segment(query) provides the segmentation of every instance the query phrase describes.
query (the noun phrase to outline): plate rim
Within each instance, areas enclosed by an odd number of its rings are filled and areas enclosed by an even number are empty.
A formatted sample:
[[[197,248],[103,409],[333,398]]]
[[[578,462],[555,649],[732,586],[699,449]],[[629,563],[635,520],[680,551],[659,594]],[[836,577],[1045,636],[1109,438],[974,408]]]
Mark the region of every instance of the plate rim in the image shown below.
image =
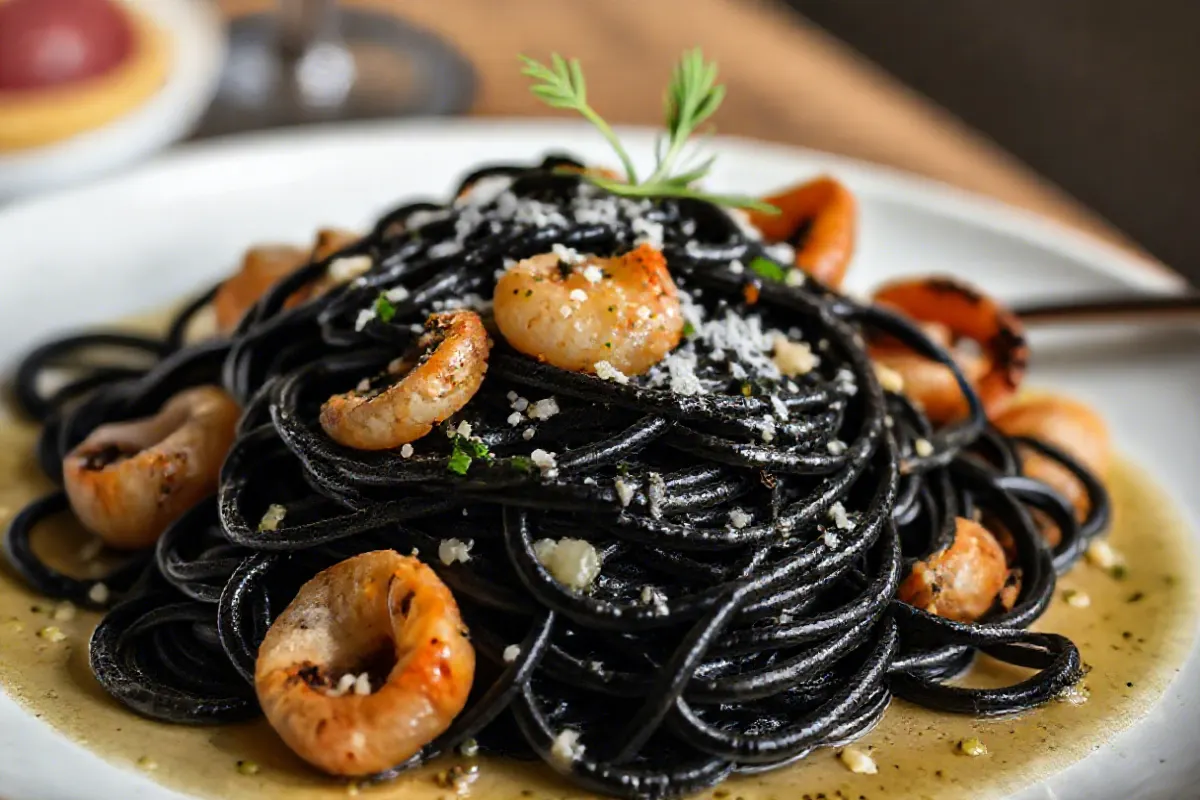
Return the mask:
[[[0,154],[0,201],[15,205],[38,196],[55,193],[64,185],[63,172],[72,167],[90,176],[119,177],[124,173],[111,171],[131,164],[138,156],[157,153],[193,129],[215,94],[226,52],[223,21],[216,7],[203,0],[120,0],[152,20],[171,39],[170,66],[161,86],[138,106],[96,128],[82,131],[59,141]],[[96,162],[92,156],[97,152],[109,153],[109,162]],[[45,188],[39,187],[39,174],[50,176]],[[132,138],[138,143],[132,148],[125,141]]]

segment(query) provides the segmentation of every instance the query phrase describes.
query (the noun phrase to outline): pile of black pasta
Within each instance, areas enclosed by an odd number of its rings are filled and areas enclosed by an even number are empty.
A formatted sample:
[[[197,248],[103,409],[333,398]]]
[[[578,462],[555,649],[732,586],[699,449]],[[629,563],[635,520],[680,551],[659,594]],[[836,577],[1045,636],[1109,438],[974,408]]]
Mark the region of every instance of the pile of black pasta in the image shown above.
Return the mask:
[[[387,214],[362,241],[285,279],[258,303],[230,339],[184,344],[184,330],[212,292],[183,310],[164,339],[92,332],[55,341],[27,356],[15,380],[23,410],[45,424],[37,452],[46,475],[60,482],[62,456],[101,423],[148,415],[185,386],[219,382],[245,406],[238,439],[223,468],[219,494],[195,507],[163,536],[157,548],[102,579],[113,599],[91,643],[92,668],[106,691],[140,714],[174,723],[213,724],[257,715],[252,679],[256,648],[271,620],[315,571],[356,553],[383,548],[418,552],[450,585],[470,627],[479,662],[472,700],[448,732],[386,778],[473,738],[491,752],[544,759],[588,789],[624,797],[659,797],[696,791],[730,775],[772,769],[860,736],[880,720],[893,696],[945,711],[989,716],[1026,709],[1054,697],[1081,676],[1078,651],[1062,636],[1026,631],[1050,602],[1055,581],[1108,521],[1104,489],[1069,457],[1032,442],[1076,473],[1089,489],[1092,512],[1081,526],[1061,497],[1021,474],[1014,442],[990,428],[961,374],[972,412],[968,421],[936,431],[906,398],[880,389],[862,339],[883,332],[952,367],[951,358],[902,318],[810,284],[792,287],[745,267],[773,253],[721,208],[693,200],[618,201],[563,170],[570,160],[551,157],[537,167],[499,166],[472,173],[460,186],[491,184],[491,199],[406,205]],[[705,320],[733,314],[810,342],[821,363],[793,381],[765,375],[696,339],[689,345],[706,392],[682,394],[645,378],[622,384],[537,363],[496,340],[483,388],[448,427],[466,422],[491,452],[461,476],[447,468],[453,441],[438,430],[416,443],[414,454],[356,452],[334,444],[315,421],[322,400],[371,376],[411,345],[428,311],[487,299],[506,263],[562,246],[605,256],[626,251],[655,230],[679,290]],[[1022,582],[1016,607],[971,625],[941,619],[893,599],[907,565],[950,542],[956,516],[998,520],[1015,540]],[[60,491],[26,507],[7,531],[6,554],[33,587],[94,609],[97,581],[68,578],[38,560],[29,543],[38,521],[69,509]],[[536,539],[568,537],[593,543],[603,567],[590,591],[572,591],[553,580],[533,553]],[[1005,689],[973,690],[945,685],[980,652],[1035,670],[1028,679]],[[283,305],[292,292],[321,279],[331,259],[366,254],[375,266],[362,279],[296,307]],[[554,398],[558,412],[545,419],[511,424],[515,399]],[[359,319],[382,292],[403,287],[393,320]],[[145,366],[103,365],[86,357],[97,346],[130,350]],[[76,378],[49,396],[39,393],[41,375],[69,360]],[[554,739],[567,730],[580,732],[583,751],[570,763],[552,755]],[[1064,533],[1052,552],[1038,535],[1030,509],[1047,514]],[[469,561],[444,565],[437,551],[448,538],[473,542]],[[535,448],[556,453],[556,471],[531,468],[528,457]],[[271,503],[288,509],[278,530],[257,529]],[[933,443],[932,454],[917,456],[917,439]]]

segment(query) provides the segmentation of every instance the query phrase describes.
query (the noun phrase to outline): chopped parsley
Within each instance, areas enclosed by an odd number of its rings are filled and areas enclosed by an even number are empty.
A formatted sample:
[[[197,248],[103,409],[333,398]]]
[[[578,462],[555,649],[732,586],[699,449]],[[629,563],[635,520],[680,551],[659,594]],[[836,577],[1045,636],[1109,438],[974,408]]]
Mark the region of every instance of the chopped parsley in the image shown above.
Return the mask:
[[[461,476],[465,476],[474,460],[481,459],[490,461],[492,457],[487,445],[480,441],[456,434],[452,438],[452,452],[447,465],[448,470]]]
[[[532,472],[534,469],[534,465],[531,458],[524,456],[512,456],[510,462],[515,469],[524,472]]]
[[[682,331],[682,335],[685,337],[689,337],[693,336],[696,332],[694,325],[689,321],[684,323]]]
[[[787,272],[779,265],[767,258],[759,256],[751,261],[748,266],[751,270],[763,278],[769,280],[777,282],[786,282]]]
[[[396,306],[388,299],[383,292],[376,299],[374,305],[374,310],[378,319],[385,323],[390,323],[394,318],[396,314]]]

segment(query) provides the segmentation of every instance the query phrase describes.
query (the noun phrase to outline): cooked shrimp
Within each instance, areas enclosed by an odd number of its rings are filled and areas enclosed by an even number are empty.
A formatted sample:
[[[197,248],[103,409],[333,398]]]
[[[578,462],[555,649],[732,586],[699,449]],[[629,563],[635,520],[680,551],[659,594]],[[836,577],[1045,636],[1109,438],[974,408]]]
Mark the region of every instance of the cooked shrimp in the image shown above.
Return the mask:
[[[226,333],[233,331],[246,312],[279,280],[305,264],[308,253],[302,248],[283,245],[263,245],[251,248],[245,255],[240,270],[221,285],[213,299],[213,304],[219,332]]]
[[[339,229],[321,229],[311,250],[287,245],[264,245],[251,248],[245,255],[240,270],[222,284],[213,300],[218,329],[223,333],[231,332],[249,309],[278,281],[313,260],[324,259],[352,243],[358,238],[357,234]],[[335,285],[337,281],[328,278],[314,286],[296,291],[286,300],[285,307],[295,306]]]
[[[978,523],[962,517],[956,519],[955,537],[950,546],[934,554],[926,561],[916,563],[899,588],[898,599],[936,615],[949,619],[966,622],[977,620],[985,614],[1005,589],[1010,575],[1004,552],[994,535]]]
[[[234,400],[217,386],[200,386],[176,394],[152,417],[100,426],[66,456],[63,465],[64,485],[72,508],[82,524],[115,548],[141,548],[151,546],[170,523],[216,489],[219,470],[232,441],[240,411]]]
[[[857,205],[853,194],[842,184],[831,177],[825,176],[793,187],[766,198],[765,202],[777,207],[780,213],[772,214],[756,211],[750,211],[750,220],[769,242],[789,242],[796,245],[795,266],[826,285],[835,288],[841,285],[854,251],[857,219]],[[793,242],[803,232],[802,241]]]
[[[320,424],[328,435],[342,445],[363,450],[379,450],[395,448],[423,437],[437,424],[463,408],[479,389],[486,373],[490,342],[482,321],[475,311],[455,310],[430,315],[425,324],[425,331],[414,350],[390,365],[386,379],[392,382],[382,388],[356,389],[330,397],[320,409]]]
[[[497,281],[494,298],[494,314],[497,327],[511,346],[526,354],[565,370],[596,373],[598,363],[604,362],[625,375],[638,375],[660,361],[679,343],[683,327],[679,298],[662,253],[645,243],[632,251],[610,259],[583,255],[567,264],[554,252],[536,255],[513,266]]]
[[[318,231],[312,254],[313,260],[322,260],[347,247],[361,238],[359,234],[348,230],[335,228],[327,228]]]
[[[1081,402],[1066,397],[1045,395],[1021,399],[994,420],[996,427],[1007,435],[1035,438],[1060,449],[1074,458],[1095,475],[1102,478],[1108,470],[1110,458],[1110,442],[1107,428],[1103,420],[1092,408]],[[1085,487],[1072,473],[1058,462],[1029,448],[1021,448],[1023,470],[1027,476],[1041,481],[1057,491],[1072,504],[1080,521],[1086,517],[1091,507]]]
[[[358,555],[324,570],[302,586],[295,598],[271,625],[259,649],[255,672],[255,691],[268,722],[293,751],[322,770],[337,775],[366,775],[400,764],[446,730],[465,705],[474,678],[475,654],[452,593],[430,568],[416,559],[383,549]]]
[[[925,323],[926,330],[938,333],[934,338],[952,346],[965,339],[977,343],[983,352],[977,356],[954,349],[956,359],[976,390],[989,417],[1000,414],[1012,399],[1024,375],[1028,353],[1023,327],[1016,316],[998,302],[965,283],[945,278],[926,278],[890,283],[876,292],[875,301],[894,308],[917,321]],[[889,340],[871,343],[870,352],[874,360],[900,374],[904,380],[906,394],[923,406],[928,417],[936,423],[950,422],[966,416],[968,406],[948,368],[912,353]]]

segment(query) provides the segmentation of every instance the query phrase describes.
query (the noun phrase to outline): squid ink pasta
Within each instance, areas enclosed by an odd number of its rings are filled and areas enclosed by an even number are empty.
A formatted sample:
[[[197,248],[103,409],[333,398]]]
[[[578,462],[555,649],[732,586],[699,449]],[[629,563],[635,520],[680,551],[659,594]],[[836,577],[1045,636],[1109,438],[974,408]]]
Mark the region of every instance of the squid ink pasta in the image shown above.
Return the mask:
[[[1080,653],[1066,637],[1028,630],[1049,605],[1057,579],[1108,524],[1108,498],[1087,457],[1041,435],[1014,395],[1026,358],[1019,321],[977,290],[943,278],[899,283],[864,301],[837,291],[849,251],[833,233],[855,211],[846,189],[795,220],[785,192],[769,225],[697,197],[621,197],[586,179],[584,164],[557,155],[534,165],[489,165],[466,176],[449,202],[410,202],[384,214],[366,235],[339,235],[263,280],[236,323],[210,338],[187,333],[229,285],[213,288],[181,311],[162,338],[105,332],[71,335],[30,352],[14,376],[20,408],[44,426],[36,449],[41,469],[62,488],[23,509],[6,532],[7,559],[37,591],[105,612],[91,642],[91,668],[105,691],[136,713],[172,724],[208,725],[266,715],[287,743],[323,770],[382,782],[465,744],[507,758],[537,759],[591,792],[649,799],[694,793],[734,774],[776,769],[862,737],[898,698],[946,713],[992,716],[1024,711],[1058,696],[1081,677]],[[41,520],[72,512],[127,557],[120,568],[98,579],[73,579],[40,560],[30,541]],[[365,723],[355,742],[339,716],[386,701],[423,733],[417,741]],[[968,689],[951,683],[981,653],[1030,671],[1004,688]],[[50,392],[47,377],[67,365],[72,377]],[[813,278],[812,265],[833,261],[836,275]]]

